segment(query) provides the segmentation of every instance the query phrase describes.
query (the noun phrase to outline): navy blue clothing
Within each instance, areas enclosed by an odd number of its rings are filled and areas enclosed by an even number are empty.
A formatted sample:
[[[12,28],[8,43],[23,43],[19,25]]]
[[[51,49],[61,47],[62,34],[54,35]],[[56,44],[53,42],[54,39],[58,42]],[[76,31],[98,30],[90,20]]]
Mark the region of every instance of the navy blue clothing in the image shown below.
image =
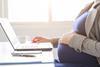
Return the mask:
[[[86,12],[83,14],[75,20],[73,26],[73,30],[78,33],[84,35],[86,35],[85,28],[85,23],[88,13],[89,12]]]
[[[96,57],[90,55],[82,52],[81,53],[76,51],[72,48],[68,46],[60,44],[58,46],[58,53],[59,61],[62,63],[75,63],[88,64],[98,64],[98,62],[96,58]],[[86,12],[78,18],[76,20],[74,23],[73,30],[78,33],[84,35],[86,35],[85,28],[85,23],[88,13],[89,12]]]
[[[90,55],[82,52],[80,53],[81,52],[77,52],[72,48],[70,48],[70,47],[63,44],[59,44],[58,47],[58,53],[59,61],[62,63],[70,63],[83,64],[96,64],[94,65],[98,64],[98,62],[96,58],[96,57]]]

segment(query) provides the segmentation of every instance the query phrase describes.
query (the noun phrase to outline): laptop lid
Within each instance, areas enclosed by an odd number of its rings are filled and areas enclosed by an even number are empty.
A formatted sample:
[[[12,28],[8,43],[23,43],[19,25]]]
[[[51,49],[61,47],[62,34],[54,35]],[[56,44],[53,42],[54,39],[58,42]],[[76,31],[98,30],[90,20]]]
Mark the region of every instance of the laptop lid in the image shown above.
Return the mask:
[[[20,43],[12,27],[8,20],[5,18],[0,18],[0,23],[3,30],[7,38],[11,44],[14,50],[15,50],[15,46],[16,48],[19,43],[20,45]]]

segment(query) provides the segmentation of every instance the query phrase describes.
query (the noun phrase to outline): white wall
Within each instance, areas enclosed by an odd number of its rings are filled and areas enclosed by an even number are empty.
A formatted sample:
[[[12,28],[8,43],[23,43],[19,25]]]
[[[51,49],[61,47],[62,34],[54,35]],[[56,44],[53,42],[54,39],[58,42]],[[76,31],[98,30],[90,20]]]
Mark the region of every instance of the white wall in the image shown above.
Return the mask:
[[[73,22],[57,22],[59,23],[56,22],[52,23],[54,22],[49,23],[51,22],[47,23],[11,23],[15,31],[18,36],[29,36],[34,37],[32,36],[36,36],[40,35],[38,36],[51,37],[49,38],[55,37],[59,37],[64,33],[70,31],[72,26],[71,27],[72,23]],[[7,0],[0,0],[0,17],[2,18],[7,17]],[[6,39],[4,35],[3,36],[4,32],[3,34],[1,28],[0,30],[0,41],[5,41],[5,39]],[[5,1],[6,4],[4,4]]]
[[[67,23],[18,23],[20,24],[16,23],[12,23],[12,25],[18,35],[28,35],[32,36],[37,35],[49,36],[49,37],[53,36],[57,36],[63,34],[61,33],[68,32],[71,28],[71,23],[69,22],[65,22]]]
[[[2,17],[2,0],[0,0],[0,17]]]

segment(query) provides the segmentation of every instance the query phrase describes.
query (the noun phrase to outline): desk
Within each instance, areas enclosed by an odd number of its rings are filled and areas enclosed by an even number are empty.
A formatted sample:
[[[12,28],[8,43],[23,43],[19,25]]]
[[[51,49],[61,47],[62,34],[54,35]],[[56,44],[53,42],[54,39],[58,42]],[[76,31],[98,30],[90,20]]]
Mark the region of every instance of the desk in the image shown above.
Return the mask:
[[[54,61],[53,50],[49,51],[43,51],[41,55],[36,55],[36,57],[27,57],[29,58],[25,57],[15,57],[10,54],[14,51],[14,50],[10,44],[9,42],[0,42],[0,63],[1,65],[0,66],[3,65],[2,67],[4,66],[4,67],[8,66],[6,67],[12,67],[10,66],[15,67],[23,67],[21,66],[28,67],[32,67],[30,66],[35,67],[39,67],[43,66],[44,67],[49,67],[47,66],[52,67],[54,67]]]
[[[8,64],[1,64],[0,67],[100,67],[100,66],[96,65],[91,65],[93,64],[89,65],[80,64],[66,63],[62,64],[64,63],[55,63],[54,65],[54,58],[52,52],[53,54],[53,50],[48,52],[47,51],[42,53],[42,56],[33,57],[29,58],[28,56],[28,58],[24,57],[15,57],[11,56],[11,52],[13,52],[14,51],[12,47],[9,42],[3,42],[1,43],[0,41],[0,63],[6,62]],[[41,63],[37,61],[42,61],[42,63]]]

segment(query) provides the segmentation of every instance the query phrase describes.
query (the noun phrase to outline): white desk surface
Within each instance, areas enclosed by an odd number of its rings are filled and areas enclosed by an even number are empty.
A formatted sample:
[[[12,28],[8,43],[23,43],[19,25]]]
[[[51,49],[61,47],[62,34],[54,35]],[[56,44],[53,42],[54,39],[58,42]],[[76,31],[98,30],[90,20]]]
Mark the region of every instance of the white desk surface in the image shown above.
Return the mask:
[[[47,64],[25,64],[13,65],[0,65],[0,67],[55,67],[55,64],[54,63],[51,63]]]
[[[37,53],[35,57],[15,57],[10,54],[14,51],[12,47],[9,42],[0,42],[0,63],[26,63],[30,62],[28,63],[32,62],[30,63],[34,62],[32,63],[36,62],[40,62],[39,61],[46,63],[44,62],[48,63],[46,62],[52,62],[53,63],[54,61],[53,51],[43,51],[42,54],[38,54],[37,56]],[[33,66],[36,67],[40,67],[41,66],[46,67],[50,66],[48,67],[54,67],[54,64],[25,64],[24,65],[24,67],[33,67]],[[18,64],[14,66],[12,65],[4,65],[1,67],[7,67],[5,66],[10,67],[22,67],[23,65],[23,64],[19,64],[18,66]],[[1,65],[0,64],[0,66],[1,66]],[[34,65],[35,65],[36,66],[34,66]],[[45,65],[47,66],[44,66]]]

